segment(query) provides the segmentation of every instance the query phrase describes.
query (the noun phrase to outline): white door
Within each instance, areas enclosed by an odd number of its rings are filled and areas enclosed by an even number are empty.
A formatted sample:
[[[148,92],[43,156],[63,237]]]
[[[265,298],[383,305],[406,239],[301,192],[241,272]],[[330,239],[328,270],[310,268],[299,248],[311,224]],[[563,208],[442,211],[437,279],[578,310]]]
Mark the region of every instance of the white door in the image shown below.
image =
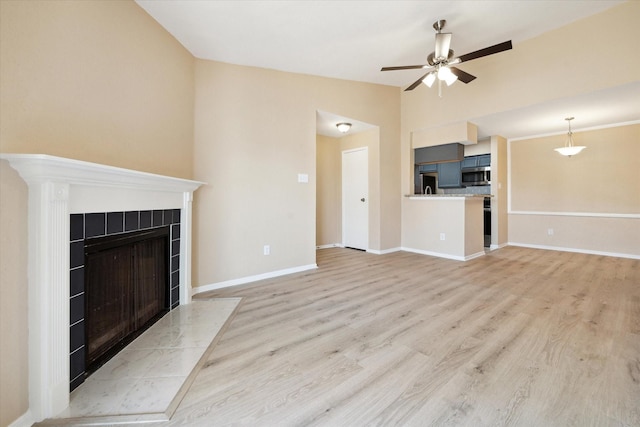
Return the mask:
[[[342,156],[342,226],[343,246],[364,250],[368,250],[368,209],[369,205],[368,194],[368,150],[367,147],[353,150],[343,151]]]

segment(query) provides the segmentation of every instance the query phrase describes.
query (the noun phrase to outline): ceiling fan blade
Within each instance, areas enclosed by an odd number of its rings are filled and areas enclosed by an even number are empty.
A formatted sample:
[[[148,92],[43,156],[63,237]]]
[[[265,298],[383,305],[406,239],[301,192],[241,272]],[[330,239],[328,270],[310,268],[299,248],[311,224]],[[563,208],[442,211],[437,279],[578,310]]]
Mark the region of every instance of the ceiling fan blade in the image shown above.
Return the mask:
[[[423,65],[417,65],[399,66],[385,67],[381,68],[381,71],[405,70],[414,69],[420,69],[430,67],[429,65],[425,64]]]
[[[476,77],[462,70],[455,67],[449,67],[449,68],[453,74],[457,76],[460,81],[466,84],[476,79]]]
[[[446,59],[448,55],[452,34],[450,33],[435,33],[435,46],[434,57],[437,59]]]
[[[414,89],[419,86],[422,81],[422,80],[432,71],[428,72],[422,76],[416,81],[404,90],[406,91],[410,91]]]
[[[512,43],[510,40],[505,42],[501,43],[482,49],[463,55],[449,62],[451,63],[459,63],[498,53],[501,52],[512,49]]]

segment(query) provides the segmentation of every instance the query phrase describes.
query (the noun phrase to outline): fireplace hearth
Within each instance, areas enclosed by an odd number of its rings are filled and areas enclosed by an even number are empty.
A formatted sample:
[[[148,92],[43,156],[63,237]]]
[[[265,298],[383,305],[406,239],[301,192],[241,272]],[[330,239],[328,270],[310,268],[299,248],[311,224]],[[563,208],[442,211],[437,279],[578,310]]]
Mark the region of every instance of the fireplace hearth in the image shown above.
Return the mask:
[[[83,309],[76,310],[83,298],[84,269],[76,265],[77,257],[73,239],[74,229],[69,215],[83,215],[88,237],[95,237],[88,226],[96,212],[105,217],[105,235],[113,231],[108,217],[123,218],[119,226],[117,220],[114,226],[122,232],[129,231],[127,225],[128,217],[141,223],[152,213],[154,222],[157,215],[164,222],[167,212],[179,211],[179,239],[170,242],[172,254],[177,247],[180,257],[175,259],[180,268],[171,274],[171,298],[176,295],[176,304],[189,304],[191,300],[191,223],[193,192],[205,183],[41,154],[2,154],[0,159],[7,160],[27,184],[29,193],[28,212],[28,291],[29,402],[28,419],[32,424],[60,413],[69,406],[70,366],[81,351],[69,352],[77,337],[84,335]],[[84,243],[80,242],[80,265],[84,265]],[[76,295],[71,294],[80,287],[81,291]]]

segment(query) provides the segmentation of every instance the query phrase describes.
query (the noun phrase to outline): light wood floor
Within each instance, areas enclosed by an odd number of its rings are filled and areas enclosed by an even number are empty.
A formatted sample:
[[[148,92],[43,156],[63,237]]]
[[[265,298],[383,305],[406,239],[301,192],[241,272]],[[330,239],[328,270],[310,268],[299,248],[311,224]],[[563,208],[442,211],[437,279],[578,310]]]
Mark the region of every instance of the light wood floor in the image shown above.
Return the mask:
[[[640,426],[640,260],[507,247],[471,261],[459,262],[402,252],[385,255],[374,255],[347,249],[318,250],[317,270],[199,295],[203,297],[244,297],[238,313],[167,425],[353,426],[376,425],[429,426]]]

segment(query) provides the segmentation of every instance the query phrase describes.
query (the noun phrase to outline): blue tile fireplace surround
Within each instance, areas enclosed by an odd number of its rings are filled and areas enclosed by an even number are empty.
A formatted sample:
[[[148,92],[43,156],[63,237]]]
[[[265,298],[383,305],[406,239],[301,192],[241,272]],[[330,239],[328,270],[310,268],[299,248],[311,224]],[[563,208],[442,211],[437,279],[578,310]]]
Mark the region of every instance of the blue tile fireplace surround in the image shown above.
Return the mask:
[[[180,304],[180,225],[181,209],[171,209],[169,210],[148,210],[136,211],[70,214],[70,356],[69,360],[70,374],[70,392],[78,387],[85,380],[85,300],[84,296],[85,278],[85,239],[104,236],[109,236],[162,227],[169,227],[169,259],[167,264],[169,268],[169,306],[171,310]]]

